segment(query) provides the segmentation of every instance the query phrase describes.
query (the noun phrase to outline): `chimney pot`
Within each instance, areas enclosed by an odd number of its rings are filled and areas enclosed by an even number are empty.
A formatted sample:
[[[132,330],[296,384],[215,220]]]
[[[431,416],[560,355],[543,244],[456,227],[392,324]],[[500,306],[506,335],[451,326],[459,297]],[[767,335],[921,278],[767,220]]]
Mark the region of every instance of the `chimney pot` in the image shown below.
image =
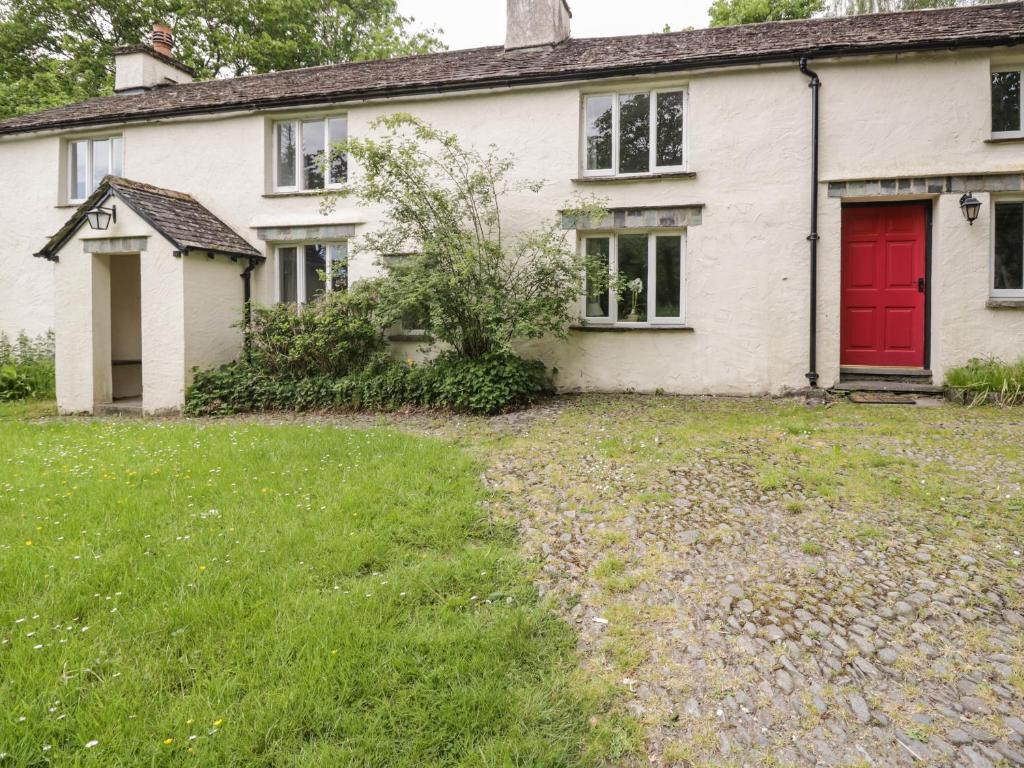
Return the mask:
[[[571,14],[567,0],[507,0],[507,31],[505,49],[512,49],[551,46],[556,45],[569,38]]]
[[[172,55],[174,43],[172,31],[168,25],[162,24],[154,24],[152,31],[152,47],[155,52],[164,56],[171,57]]]

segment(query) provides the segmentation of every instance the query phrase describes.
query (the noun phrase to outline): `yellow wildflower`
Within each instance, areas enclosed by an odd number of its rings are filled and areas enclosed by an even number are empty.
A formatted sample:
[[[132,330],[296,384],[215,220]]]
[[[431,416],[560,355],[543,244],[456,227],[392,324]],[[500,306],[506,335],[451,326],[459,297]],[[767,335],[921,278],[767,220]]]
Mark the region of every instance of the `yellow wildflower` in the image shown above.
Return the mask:
[[[163,745],[167,746],[171,745],[173,742],[173,738],[168,738],[163,741]]]
[[[219,719],[214,721],[213,725],[215,728],[219,728],[222,724],[223,723],[223,719]]]

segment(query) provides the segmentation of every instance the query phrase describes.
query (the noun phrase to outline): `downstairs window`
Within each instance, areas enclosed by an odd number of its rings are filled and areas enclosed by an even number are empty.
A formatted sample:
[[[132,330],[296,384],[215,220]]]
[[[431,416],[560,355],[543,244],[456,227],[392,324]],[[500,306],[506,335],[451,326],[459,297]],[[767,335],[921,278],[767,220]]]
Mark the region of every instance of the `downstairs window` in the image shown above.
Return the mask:
[[[587,323],[605,323],[631,325],[682,324],[684,317],[685,233],[631,233],[588,235],[583,237],[584,254],[599,265],[600,272],[606,264],[610,280],[597,279],[591,274],[586,275],[586,292],[582,314]]]
[[[991,296],[997,298],[1024,298],[1024,201],[996,201],[994,205],[994,221]]]
[[[278,301],[282,303],[305,304],[328,292],[348,290],[348,269],[347,242],[329,244],[309,244],[280,246],[276,249],[277,257],[277,269]]]

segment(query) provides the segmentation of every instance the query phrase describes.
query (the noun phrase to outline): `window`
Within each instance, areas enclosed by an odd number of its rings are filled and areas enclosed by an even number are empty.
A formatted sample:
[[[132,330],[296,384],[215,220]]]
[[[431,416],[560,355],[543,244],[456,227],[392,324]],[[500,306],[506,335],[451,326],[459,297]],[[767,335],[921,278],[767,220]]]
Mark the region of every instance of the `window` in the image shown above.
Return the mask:
[[[329,244],[310,244],[278,246],[277,253],[278,300],[283,303],[305,304],[330,291],[346,291],[348,286],[348,269],[347,242]]]
[[[684,314],[684,283],[685,233],[623,233],[615,235],[588,235],[583,238],[584,253],[592,260],[607,266],[612,285],[587,274],[583,313],[586,322],[654,324],[682,323]]]
[[[991,76],[992,111],[992,135],[1021,135],[1022,130],[1021,93],[1021,70],[993,72]]]
[[[347,117],[342,116],[319,119],[286,121],[275,123],[273,140],[274,166],[274,191],[294,191],[317,190],[342,186],[347,180],[347,155],[333,151],[333,147],[347,138]]]
[[[88,198],[106,175],[123,176],[123,141],[120,136],[103,138],[74,140],[69,141],[67,146],[68,168],[68,188],[67,192],[68,202],[81,202]]]
[[[1024,201],[1004,201],[994,203],[994,224],[992,278],[992,297],[1024,298]]]
[[[646,174],[653,172],[680,171],[685,167],[685,113],[686,93],[682,90],[590,95],[584,97],[583,112],[583,173],[588,176]]]

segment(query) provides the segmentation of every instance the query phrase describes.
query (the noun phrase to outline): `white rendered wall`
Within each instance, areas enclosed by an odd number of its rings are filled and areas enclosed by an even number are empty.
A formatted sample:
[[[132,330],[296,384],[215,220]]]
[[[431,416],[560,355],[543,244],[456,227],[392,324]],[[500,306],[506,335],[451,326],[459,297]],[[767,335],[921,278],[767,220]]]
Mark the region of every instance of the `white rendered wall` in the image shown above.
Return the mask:
[[[687,233],[686,320],[694,332],[571,333],[568,342],[538,342],[528,347],[558,369],[563,388],[753,394],[803,386],[807,369],[810,91],[795,64],[581,84],[335,106],[348,115],[350,135],[368,135],[370,121],[388,111],[409,111],[483,149],[492,143],[516,156],[516,176],[548,181],[540,195],[519,194],[503,202],[507,233],[543,225],[576,193],[599,195],[612,207],[703,205],[703,223]],[[989,85],[992,51],[958,51],[812,63],[822,77],[821,195],[818,360],[824,386],[838,379],[839,234],[841,201],[827,197],[827,180],[1024,171],[1024,144],[987,144],[990,120]],[[271,258],[254,273],[254,298],[267,303],[275,299],[272,248],[258,240],[256,226],[354,224],[361,233],[379,222],[379,213],[343,202],[325,219],[315,195],[270,195],[269,147],[272,118],[323,114],[323,108],[124,126],[126,176],[192,194]],[[984,194],[981,220],[971,228],[959,217],[955,194],[936,197],[933,235],[932,366],[938,374],[973,355],[1024,355],[1024,311],[987,309],[991,199]],[[605,183],[578,183],[580,93],[667,86],[684,85],[689,89],[688,151],[694,178]],[[15,277],[21,290],[0,282],[0,328],[47,328],[53,323],[52,300],[44,289],[48,266],[29,257],[70,212],[56,208],[58,140],[52,137],[0,139],[0,166],[14,165],[16,178],[41,182],[6,185],[0,191],[0,215],[10,236],[0,244],[0,267],[5,277],[36,269],[31,278]],[[352,279],[375,273],[371,254],[353,253]],[[181,370],[187,370],[183,342],[174,340],[165,354]],[[214,324],[223,331],[229,312],[222,317],[197,318],[188,328]],[[224,278],[232,302],[242,281],[235,276]],[[226,348],[218,347],[208,359],[220,361]],[[171,386],[163,403],[181,399]]]

